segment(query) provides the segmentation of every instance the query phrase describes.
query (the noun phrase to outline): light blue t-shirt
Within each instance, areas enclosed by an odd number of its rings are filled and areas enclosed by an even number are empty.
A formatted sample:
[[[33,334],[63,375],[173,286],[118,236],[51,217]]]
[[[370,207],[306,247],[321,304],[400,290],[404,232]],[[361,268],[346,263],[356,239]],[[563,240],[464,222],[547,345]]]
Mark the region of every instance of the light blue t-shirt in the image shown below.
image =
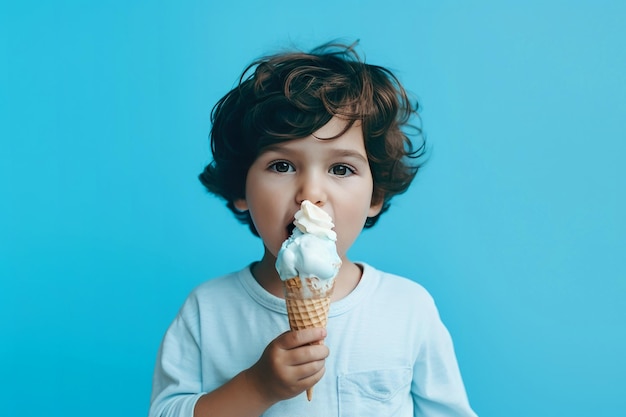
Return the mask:
[[[407,279],[379,271],[366,264],[361,264],[364,270],[360,283],[348,296],[331,304],[325,342],[331,352],[325,363],[325,375],[314,388],[313,401],[307,401],[305,393],[274,405],[262,415],[268,417],[331,417],[338,416],[379,417],[384,416],[405,417],[476,417],[468,402],[449,334],[440,319],[432,298],[423,287]],[[253,277],[249,268],[205,282],[191,293],[166,333],[159,351],[154,375],[150,417],[192,417],[195,403],[200,396],[219,387],[256,362],[270,341],[289,329],[285,301],[265,291]]]

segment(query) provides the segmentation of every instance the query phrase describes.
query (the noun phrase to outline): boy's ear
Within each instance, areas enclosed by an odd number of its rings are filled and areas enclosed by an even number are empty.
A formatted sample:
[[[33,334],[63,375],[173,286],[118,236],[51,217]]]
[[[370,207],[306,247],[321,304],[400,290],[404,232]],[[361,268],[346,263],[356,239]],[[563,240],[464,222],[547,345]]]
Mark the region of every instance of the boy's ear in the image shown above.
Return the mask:
[[[368,213],[368,217],[373,217],[377,215],[381,212],[384,202],[383,198],[381,201],[377,203],[372,202]]]
[[[233,201],[233,204],[236,209],[242,212],[244,212],[248,210],[248,206],[246,200],[244,199],[237,199]]]

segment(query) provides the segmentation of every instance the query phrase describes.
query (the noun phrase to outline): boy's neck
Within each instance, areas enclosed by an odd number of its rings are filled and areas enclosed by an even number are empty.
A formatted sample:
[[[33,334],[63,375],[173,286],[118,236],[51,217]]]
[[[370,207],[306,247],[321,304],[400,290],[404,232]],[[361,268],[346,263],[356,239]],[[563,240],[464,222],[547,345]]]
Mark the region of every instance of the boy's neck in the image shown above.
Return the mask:
[[[257,282],[267,291],[273,295],[284,299],[284,291],[283,284],[275,268],[276,258],[266,249],[263,258],[251,266],[251,272]],[[342,299],[355,289],[359,282],[363,271],[360,266],[344,258],[339,272],[335,280],[335,288],[331,297],[331,302]]]

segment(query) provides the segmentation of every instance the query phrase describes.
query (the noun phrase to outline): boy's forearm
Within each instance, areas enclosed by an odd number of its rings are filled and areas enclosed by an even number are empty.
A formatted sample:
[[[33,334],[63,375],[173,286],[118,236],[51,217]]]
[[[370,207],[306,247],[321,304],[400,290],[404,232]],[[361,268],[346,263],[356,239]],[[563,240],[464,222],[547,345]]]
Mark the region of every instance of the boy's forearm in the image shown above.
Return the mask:
[[[264,399],[263,397],[250,380],[247,371],[243,371],[237,375],[231,380],[217,389],[200,397],[197,402],[194,409],[194,417],[218,417],[222,416],[243,417],[257,417],[267,410],[273,404]]]

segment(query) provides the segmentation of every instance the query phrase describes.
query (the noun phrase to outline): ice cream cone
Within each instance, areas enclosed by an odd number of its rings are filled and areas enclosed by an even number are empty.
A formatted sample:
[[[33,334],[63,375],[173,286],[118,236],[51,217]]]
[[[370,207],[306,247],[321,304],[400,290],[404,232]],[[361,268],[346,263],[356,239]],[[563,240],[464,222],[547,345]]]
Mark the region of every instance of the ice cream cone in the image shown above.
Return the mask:
[[[334,282],[342,263],[336,248],[337,234],[332,230],[334,226],[331,216],[320,207],[305,199],[294,216],[294,228],[291,234],[283,243],[278,253],[275,266],[280,278],[284,283],[285,296],[290,327],[293,331],[317,327],[325,328],[327,323],[330,304],[330,297],[334,287]],[[307,390],[307,397],[310,402],[312,398],[312,388]]]
[[[288,318],[291,330],[299,330],[311,328],[326,328],[330,303],[330,299],[334,286],[334,281],[328,286],[324,287],[320,286],[318,278],[307,278],[303,280],[299,277],[294,277],[284,281],[285,297],[287,308]],[[306,390],[307,400],[312,401],[312,387]]]

